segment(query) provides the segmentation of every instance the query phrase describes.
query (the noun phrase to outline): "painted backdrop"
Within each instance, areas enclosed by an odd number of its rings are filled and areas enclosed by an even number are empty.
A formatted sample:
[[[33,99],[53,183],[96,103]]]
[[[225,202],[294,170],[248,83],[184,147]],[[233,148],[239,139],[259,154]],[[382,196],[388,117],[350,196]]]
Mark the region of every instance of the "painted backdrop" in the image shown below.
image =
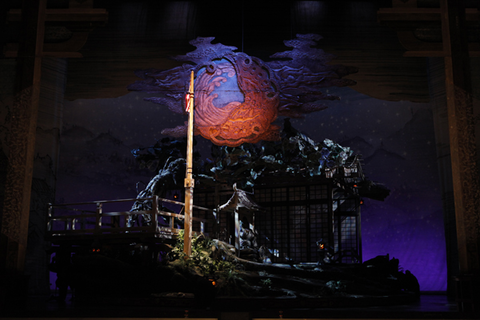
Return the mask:
[[[363,155],[364,171],[369,179],[386,185],[392,192],[384,202],[367,199],[362,207],[363,260],[386,254],[399,259],[401,268],[410,271],[418,278],[422,291],[446,291],[446,263],[442,208],[439,188],[432,115],[429,105],[409,102],[391,102],[375,99],[357,92],[351,88],[333,88],[324,92],[340,96],[342,100],[327,102],[330,108],[313,114],[307,115],[305,119],[292,119],[292,125],[316,141],[328,138]],[[134,148],[149,146],[164,137],[160,132],[165,128],[175,127],[184,123],[186,116],[171,113],[166,107],[142,100],[149,94],[138,92],[133,92],[118,98],[65,101],[62,137],[56,198],[58,203],[125,198],[135,198],[137,182],[141,190],[155,173],[139,168],[130,152]],[[205,157],[209,156],[210,142],[198,136],[196,149]],[[280,117],[278,125],[284,121]]]

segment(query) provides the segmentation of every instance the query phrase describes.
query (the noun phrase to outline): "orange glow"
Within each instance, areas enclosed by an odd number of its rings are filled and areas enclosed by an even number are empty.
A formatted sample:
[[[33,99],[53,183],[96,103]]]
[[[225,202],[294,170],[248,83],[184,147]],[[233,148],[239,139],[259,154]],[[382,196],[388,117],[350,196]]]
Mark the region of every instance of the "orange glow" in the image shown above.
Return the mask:
[[[195,85],[195,134],[199,134],[205,138],[211,140],[214,144],[235,147],[245,143],[256,143],[262,140],[279,140],[279,127],[271,123],[277,118],[278,108],[280,100],[276,79],[271,78],[272,71],[260,60],[241,53],[234,55],[227,56],[218,64],[211,63],[212,72],[207,68],[198,73]],[[226,104],[220,108],[215,105],[217,100]],[[236,87],[229,87],[234,83]]]

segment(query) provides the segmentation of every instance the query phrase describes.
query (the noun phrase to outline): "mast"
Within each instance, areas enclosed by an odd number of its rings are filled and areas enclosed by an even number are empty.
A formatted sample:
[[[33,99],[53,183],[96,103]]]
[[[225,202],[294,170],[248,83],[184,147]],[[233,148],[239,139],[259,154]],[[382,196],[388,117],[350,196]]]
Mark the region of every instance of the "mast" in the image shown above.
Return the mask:
[[[186,109],[189,114],[187,137],[187,148],[186,171],[186,176],[184,181],[185,193],[185,210],[184,233],[184,253],[188,258],[191,254],[192,221],[193,209],[193,199],[194,179],[192,178],[193,168],[193,131],[194,109],[194,72],[192,71],[191,73],[189,90],[186,98]]]

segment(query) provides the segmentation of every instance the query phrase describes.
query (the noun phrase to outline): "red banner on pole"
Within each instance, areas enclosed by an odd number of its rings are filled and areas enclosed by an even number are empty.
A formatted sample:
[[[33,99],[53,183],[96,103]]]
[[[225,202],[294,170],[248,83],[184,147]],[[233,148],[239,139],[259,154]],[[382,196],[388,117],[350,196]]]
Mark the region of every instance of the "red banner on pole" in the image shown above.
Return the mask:
[[[194,79],[194,75],[192,70],[191,76],[189,88],[189,92],[186,94],[185,99],[185,110],[188,114],[192,109],[191,104],[195,103],[194,102],[193,98],[194,94],[194,82],[193,84]]]

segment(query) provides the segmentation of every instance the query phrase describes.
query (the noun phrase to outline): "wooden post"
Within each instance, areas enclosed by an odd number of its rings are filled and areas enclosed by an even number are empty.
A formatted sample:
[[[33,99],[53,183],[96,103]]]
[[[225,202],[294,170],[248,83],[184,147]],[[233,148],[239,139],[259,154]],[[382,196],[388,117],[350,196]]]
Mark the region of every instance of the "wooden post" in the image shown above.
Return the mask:
[[[155,195],[152,199],[152,207],[151,216],[152,232],[155,233],[156,233],[158,224],[158,196]]]
[[[49,203],[48,208],[48,215],[47,220],[46,231],[49,232],[52,230],[52,226],[53,208],[53,204],[51,203]]]
[[[8,153],[8,162],[2,218],[0,240],[0,269],[21,273],[24,272],[25,255],[28,235],[28,227],[35,147],[35,143],[38,109],[40,94],[41,65],[45,28],[44,24],[45,18],[46,0],[24,0],[22,12],[22,39],[20,43],[17,62],[17,83],[14,101],[11,111],[11,125],[9,134]]]
[[[235,227],[234,233],[235,237],[234,241],[236,255],[239,257],[240,257],[240,226],[239,213],[237,209],[238,208],[236,208],[233,213],[234,219],[234,229]]]
[[[479,255],[480,225],[480,192],[479,188],[476,150],[475,127],[471,94],[472,90],[471,85],[468,49],[465,37],[465,5],[463,0],[441,0],[443,47],[444,51],[446,91],[453,181],[459,260],[460,274],[478,274],[480,270]]]
[[[192,178],[193,170],[193,131],[194,109],[194,73],[192,70],[191,74],[188,98],[187,108],[189,115],[187,138],[187,148],[186,171],[186,175],[184,183],[185,191],[185,209],[184,232],[184,252],[187,257],[191,255],[192,220],[194,179]]]
[[[220,204],[219,185],[217,184],[215,185],[214,198],[214,206],[216,209],[214,213],[215,219],[213,229],[213,234],[218,238],[220,238],[220,232],[221,234],[220,225],[220,215],[219,208]]]
[[[459,274],[457,278],[457,301],[460,311],[478,311],[480,307],[480,295],[473,290],[480,282],[480,192],[479,188],[474,118],[472,96],[472,90],[468,49],[466,37],[465,4],[464,0],[441,0],[443,48],[444,52],[446,95],[452,171],[457,239]]]
[[[97,203],[96,214],[96,220],[95,229],[95,233],[101,233],[102,220],[102,216],[103,212],[102,211],[102,203]]]
[[[175,228],[174,221],[175,216],[174,218],[174,216],[170,216],[170,224],[169,222],[170,228],[170,230],[173,234],[174,232],[174,226]]]
[[[447,244],[447,264],[449,279],[452,274],[458,275],[457,291],[459,286],[478,286],[480,280],[480,196],[475,131],[475,124],[472,101],[472,83],[469,57],[478,57],[480,50],[477,42],[467,42],[468,23],[478,23],[478,8],[466,8],[466,0],[440,0],[440,11],[436,8],[418,8],[414,10],[395,10],[395,8],[387,8],[379,10],[379,19],[397,26],[400,41],[408,51],[403,55],[410,57],[442,57],[441,67],[445,69],[439,72],[439,62],[430,62],[430,74],[439,77],[445,76],[445,109],[448,120],[443,122],[444,113],[442,97],[443,87],[431,79],[433,86],[436,90],[433,94],[434,116],[436,127],[438,160],[441,172],[444,203],[445,233]],[[427,24],[437,20],[441,21],[442,43],[420,41],[414,37],[414,31],[420,21],[425,21]],[[468,288],[463,292],[457,292],[457,300],[471,301],[463,305],[473,308],[480,308],[480,295],[476,295],[476,302],[472,302],[472,296],[468,297]],[[416,2],[396,0],[391,2],[393,7],[408,7]],[[446,165],[450,166],[451,175],[443,169]],[[418,16],[412,21],[412,13]],[[444,129],[448,133],[448,137],[444,137]],[[448,292],[452,287],[449,282]],[[476,283],[471,282],[475,278]]]

